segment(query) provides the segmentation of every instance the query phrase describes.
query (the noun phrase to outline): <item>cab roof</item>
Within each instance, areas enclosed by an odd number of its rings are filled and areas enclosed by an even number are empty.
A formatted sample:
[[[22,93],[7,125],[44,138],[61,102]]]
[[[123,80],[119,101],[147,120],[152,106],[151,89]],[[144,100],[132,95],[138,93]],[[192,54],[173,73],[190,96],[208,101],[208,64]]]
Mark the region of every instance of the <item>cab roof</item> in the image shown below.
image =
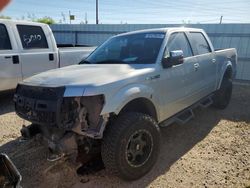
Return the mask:
[[[0,19],[0,23],[8,24],[8,23],[12,24],[10,23],[15,24],[22,24],[29,25],[40,26],[47,25],[43,23],[29,21],[21,20],[14,20],[4,19]]]
[[[116,36],[120,36],[133,34],[137,34],[150,33],[164,33],[171,32],[180,31],[199,32],[203,32],[203,29],[194,28],[180,27],[168,27],[164,28],[158,28],[148,29],[133,31],[125,33],[123,33]]]

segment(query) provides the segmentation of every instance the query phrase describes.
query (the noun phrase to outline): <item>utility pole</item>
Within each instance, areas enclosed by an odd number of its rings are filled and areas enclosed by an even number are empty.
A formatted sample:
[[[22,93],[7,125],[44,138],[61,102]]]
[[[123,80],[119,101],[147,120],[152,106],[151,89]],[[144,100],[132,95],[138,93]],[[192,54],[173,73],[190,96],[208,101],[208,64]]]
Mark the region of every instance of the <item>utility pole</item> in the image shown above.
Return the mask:
[[[69,15],[70,25],[71,23],[71,11],[69,11]]]
[[[85,24],[88,24],[87,12],[86,14],[85,12]]]
[[[98,0],[96,0],[96,24],[99,24],[98,13]]]
[[[221,14],[220,20],[220,24],[222,24],[222,22],[223,16]]]

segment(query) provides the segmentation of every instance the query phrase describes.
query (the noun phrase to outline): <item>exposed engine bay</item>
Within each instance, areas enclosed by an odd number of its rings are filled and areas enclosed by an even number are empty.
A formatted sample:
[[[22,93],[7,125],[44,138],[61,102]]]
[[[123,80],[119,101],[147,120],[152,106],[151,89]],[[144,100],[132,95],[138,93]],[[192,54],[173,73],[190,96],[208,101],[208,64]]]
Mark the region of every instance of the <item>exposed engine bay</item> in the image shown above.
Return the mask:
[[[50,88],[29,86],[25,85],[18,85],[14,98],[15,106],[17,115],[18,115],[25,120],[31,122],[31,125],[25,126],[21,129],[21,133],[24,139],[29,139],[38,134],[40,134],[47,145],[49,149],[49,153],[48,160],[55,161],[63,157],[67,157],[75,161],[79,161],[82,155],[97,154],[100,146],[100,139],[102,138],[104,129],[108,121],[109,115],[104,116],[100,115],[105,101],[103,95],[75,97],[63,97],[65,87]]]

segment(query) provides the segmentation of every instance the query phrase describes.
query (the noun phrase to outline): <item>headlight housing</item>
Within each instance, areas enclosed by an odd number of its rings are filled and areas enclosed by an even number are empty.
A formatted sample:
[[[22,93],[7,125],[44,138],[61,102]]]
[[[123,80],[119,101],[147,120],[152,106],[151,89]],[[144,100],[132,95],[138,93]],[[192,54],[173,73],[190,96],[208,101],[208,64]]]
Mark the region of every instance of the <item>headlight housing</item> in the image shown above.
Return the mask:
[[[71,129],[76,127],[80,128],[81,131],[85,131],[91,129],[91,130],[95,130],[99,124],[101,111],[102,111],[104,103],[105,103],[104,96],[105,95],[97,95],[95,96],[70,97],[64,98],[63,99],[60,115],[60,121],[57,125],[62,128]]]

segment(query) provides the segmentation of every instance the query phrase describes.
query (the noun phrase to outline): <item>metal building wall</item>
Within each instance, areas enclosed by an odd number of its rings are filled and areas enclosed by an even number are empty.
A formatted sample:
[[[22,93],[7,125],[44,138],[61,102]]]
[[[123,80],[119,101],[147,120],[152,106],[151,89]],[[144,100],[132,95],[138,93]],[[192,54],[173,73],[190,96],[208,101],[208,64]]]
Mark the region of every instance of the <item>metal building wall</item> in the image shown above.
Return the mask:
[[[75,25],[61,24],[56,25],[52,25],[51,27],[56,39],[57,43],[60,44],[88,45],[94,45],[94,46],[102,44],[106,39],[114,35],[125,32],[143,29],[153,28],[168,27],[176,27],[183,26],[176,24],[113,24],[115,25],[107,24],[101,24],[97,25],[91,24],[86,25],[84,24]],[[205,30],[208,34],[213,43],[215,48],[236,48],[238,52],[238,58],[239,58],[237,70],[237,79],[250,80],[250,24],[194,24],[192,25],[186,25],[186,27],[192,27],[201,28]]]

